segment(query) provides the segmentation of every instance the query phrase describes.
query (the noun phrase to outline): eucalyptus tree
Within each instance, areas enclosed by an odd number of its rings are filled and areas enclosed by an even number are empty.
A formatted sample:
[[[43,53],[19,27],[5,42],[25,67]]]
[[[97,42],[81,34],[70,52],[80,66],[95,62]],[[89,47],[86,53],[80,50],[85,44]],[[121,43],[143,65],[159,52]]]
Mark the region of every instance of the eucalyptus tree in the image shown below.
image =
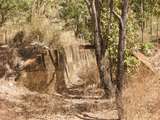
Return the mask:
[[[148,0],[147,2],[146,0],[148,7],[148,12],[150,16],[150,33],[152,38],[153,32],[153,20],[156,15],[157,17],[158,12],[160,8],[158,7],[160,3],[159,4],[159,0]]]
[[[149,11],[148,13],[149,9],[148,2],[147,0],[132,0],[131,8],[134,12],[136,16],[135,15],[135,19],[136,19],[141,30],[141,43],[145,42],[144,41],[144,37],[145,27],[147,23],[147,21],[149,18]]]
[[[160,16],[160,1],[158,0],[155,2],[155,7],[153,9],[154,16],[156,17],[157,26],[156,29],[157,33],[156,34],[157,43],[159,39],[159,26],[160,18],[159,20]]]
[[[60,17],[65,20],[66,25],[64,26],[67,28],[72,28],[70,29],[74,30],[76,36],[78,37],[82,37],[86,39],[86,40],[90,40],[92,36],[91,37],[90,30],[90,20],[88,11],[86,6],[84,0],[69,0],[71,1],[66,0],[62,0],[60,3]]]
[[[116,101],[118,112],[119,120],[125,119],[124,118],[124,111],[122,99],[123,87],[124,82],[125,68],[125,57],[126,41],[126,34],[127,18],[129,2],[128,0],[121,0],[121,14],[119,15],[118,13],[114,11],[114,8],[111,8],[112,11],[111,11],[118,20],[119,22],[119,38],[118,47],[118,51],[117,60],[118,58],[117,67],[116,84]],[[112,0],[110,5],[113,5],[113,2],[115,1]],[[115,6],[110,6],[113,7]]]
[[[101,86],[103,87],[106,94],[106,96],[112,96],[113,92],[113,85],[111,79],[106,79],[105,77],[105,73],[107,72],[105,68],[106,66],[105,67],[103,60],[104,62],[106,51],[107,43],[108,39],[105,39],[104,36],[102,28],[103,28],[102,25],[102,10],[104,9],[102,9],[104,2],[105,1],[95,0],[85,0],[86,4],[88,8],[88,10],[90,14],[93,27],[93,31],[92,32],[94,36],[95,53],[98,67],[100,79],[101,81]],[[109,33],[109,28],[108,30],[108,35]],[[110,27],[109,25],[108,28]]]

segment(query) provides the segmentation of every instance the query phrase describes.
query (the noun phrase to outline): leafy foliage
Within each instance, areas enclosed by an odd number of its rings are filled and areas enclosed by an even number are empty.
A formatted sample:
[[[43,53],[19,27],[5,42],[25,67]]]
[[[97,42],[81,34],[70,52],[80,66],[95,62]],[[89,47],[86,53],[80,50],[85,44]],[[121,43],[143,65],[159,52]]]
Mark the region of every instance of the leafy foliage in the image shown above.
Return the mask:
[[[92,31],[93,31],[92,19],[89,13],[85,0],[45,0],[46,1],[40,0],[0,0],[0,25],[2,26],[6,21],[13,20],[13,22],[16,18],[16,21],[21,20],[22,17],[27,22],[31,21],[30,19],[34,16],[32,12],[36,12],[42,8],[43,9],[41,13],[44,16],[49,19],[53,18],[53,13],[52,9],[58,4],[59,6],[58,10],[60,18],[64,20],[65,24],[64,28],[74,30],[76,36],[84,39],[94,44]],[[130,6],[128,10],[128,19],[126,29],[127,29],[126,44],[126,57],[125,55],[127,69],[128,67],[129,69],[133,65],[135,65],[135,61],[130,51],[134,48],[141,49],[144,53],[148,55],[152,46],[149,42],[141,44],[140,39],[139,30],[143,22],[146,24],[148,20],[150,20],[152,15],[155,17],[160,17],[160,1],[158,0],[130,0],[129,2]],[[107,49],[113,62],[114,66],[116,66],[117,60],[117,53],[119,34],[119,28],[118,30],[119,24],[117,19],[113,14],[110,22],[110,12],[109,7],[106,1],[101,1],[101,27],[100,25],[103,39],[106,40],[107,44],[108,44]],[[114,11],[120,15],[121,13],[121,2],[118,0],[114,0]],[[108,33],[108,29],[109,24],[111,29]],[[143,7],[143,15],[141,12],[142,8]],[[142,5],[143,2],[143,6]]]
[[[69,1],[65,0],[62,0],[60,3],[61,8],[60,11],[60,17],[65,20],[66,24],[65,28],[66,27],[70,27],[75,31],[75,35],[86,39],[90,39],[90,35],[92,34],[89,33],[90,27],[90,19],[88,11],[86,6],[84,0],[73,0]]]
[[[134,48],[143,48],[143,51],[148,52],[148,48],[147,47],[143,45],[141,47],[140,37],[138,33],[139,27],[141,27],[142,23],[149,19],[149,17],[150,13],[154,11],[158,14],[159,7],[158,9],[159,2],[156,3],[155,1],[132,0],[131,2],[130,0],[131,7],[129,10],[127,25],[127,35],[126,40],[127,38],[126,49],[126,62],[125,62],[128,69],[133,68],[133,67],[137,62],[136,58],[132,57],[131,50]],[[72,1],[63,0],[61,3],[61,18],[65,19],[66,22],[68,26],[72,29],[74,29],[76,34],[83,35],[86,40],[92,40],[92,33],[91,34],[92,28],[91,17],[87,11],[86,5],[84,1],[85,0],[70,0]],[[112,15],[111,22],[110,19],[110,11],[105,2],[102,2],[101,9],[101,28],[103,40],[104,38],[108,44],[108,50],[110,54],[110,56],[115,67],[116,67],[117,59],[117,54],[119,31],[118,27],[119,25],[117,19]],[[119,2],[118,0],[114,2],[114,10],[119,14],[121,14],[121,7],[120,0]],[[143,14],[140,13],[141,9],[142,2],[144,2],[143,5]],[[110,33],[108,33],[108,29],[111,29]],[[110,28],[107,27],[110,25]]]
[[[152,48],[154,47],[153,43],[149,42],[142,44],[141,49],[141,50],[145,55],[149,56],[151,53]]]
[[[20,13],[22,12],[26,12],[31,9],[31,4],[32,0],[0,0],[0,25],[2,26],[7,20],[16,16],[16,17],[19,16]]]

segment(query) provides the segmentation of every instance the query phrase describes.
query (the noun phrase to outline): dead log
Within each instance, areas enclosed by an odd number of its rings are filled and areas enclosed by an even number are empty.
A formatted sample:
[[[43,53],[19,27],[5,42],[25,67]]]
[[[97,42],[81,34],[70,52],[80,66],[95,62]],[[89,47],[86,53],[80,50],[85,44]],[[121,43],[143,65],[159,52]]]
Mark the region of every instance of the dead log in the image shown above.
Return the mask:
[[[132,51],[133,55],[139,60],[148,68],[154,73],[156,74],[158,72],[156,70],[148,58],[143,54],[139,51]]]

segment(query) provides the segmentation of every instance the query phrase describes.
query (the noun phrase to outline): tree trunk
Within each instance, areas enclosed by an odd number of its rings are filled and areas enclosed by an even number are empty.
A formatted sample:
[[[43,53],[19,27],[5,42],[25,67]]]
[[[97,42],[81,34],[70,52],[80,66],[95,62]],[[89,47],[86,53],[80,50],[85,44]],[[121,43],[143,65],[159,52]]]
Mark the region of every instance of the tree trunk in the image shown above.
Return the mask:
[[[141,23],[141,31],[142,35],[141,33],[142,37],[141,35],[142,44],[144,41],[144,26],[145,28],[144,19],[144,0],[141,0],[141,14],[142,18]]]
[[[141,39],[143,44],[144,43],[144,26],[143,25],[141,26]],[[142,23],[143,24],[143,23]]]
[[[153,27],[153,16],[151,12],[150,24],[150,35],[152,39]]]
[[[110,16],[109,14],[108,28],[107,35],[108,33],[107,44],[107,48],[108,48],[108,44],[110,39],[109,39],[111,35],[110,32],[112,28],[111,27],[112,20],[113,14],[112,10],[113,12],[113,0],[108,0],[108,4],[107,2],[108,6],[107,7],[109,8],[109,12]],[[110,71],[110,75],[112,83],[113,83],[113,61],[112,63],[113,59],[112,58],[110,49],[108,49],[109,55],[108,58],[109,56],[109,62],[110,66],[109,67]]]
[[[157,17],[157,31],[156,29],[157,33],[156,37],[157,43],[158,45],[159,43],[159,17]]]
[[[96,47],[95,51],[97,63],[99,71],[100,81],[101,79],[101,85],[104,89],[106,96],[108,96],[108,98],[111,94],[112,88],[112,84],[110,79],[106,80],[105,75],[105,73],[108,71],[105,71],[105,66],[103,62],[102,61],[104,58],[106,50],[106,45],[103,39],[102,40],[100,25],[100,4],[99,0],[93,0],[92,5],[92,10],[94,21],[93,19],[94,23],[94,33],[95,49]]]
[[[56,49],[54,53],[55,55],[55,59],[56,57],[55,61],[54,65],[55,63],[55,69],[56,79],[55,88],[56,92],[60,93],[61,94],[67,91],[67,89],[65,81],[65,74],[64,76],[65,72],[65,60],[63,59],[65,59],[63,54],[62,53],[57,51]]]
[[[122,92],[124,81],[124,76],[125,72],[124,63],[125,47],[126,35],[126,23],[128,8],[128,0],[122,0],[122,10],[119,26],[119,37],[118,52],[118,57],[117,70],[117,74],[116,79],[117,79],[116,83],[117,81],[116,96],[116,102],[118,110],[119,116],[119,120],[125,119],[124,118],[124,112],[122,98]]]
[[[8,13],[3,13],[2,11],[1,16],[0,26],[1,28],[6,21],[6,17],[4,16]]]

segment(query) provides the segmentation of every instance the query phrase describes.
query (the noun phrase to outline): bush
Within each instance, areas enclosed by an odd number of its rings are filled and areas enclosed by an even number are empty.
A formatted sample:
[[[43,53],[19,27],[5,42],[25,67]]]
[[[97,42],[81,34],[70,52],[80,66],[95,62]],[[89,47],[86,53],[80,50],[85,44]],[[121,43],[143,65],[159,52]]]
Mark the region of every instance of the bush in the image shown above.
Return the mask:
[[[141,51],[146,55],[148,56],[151,55],[151,50],[152,50],[154,46],[153,43],[149,42],[145,43],[143,43],[141,47]]]

